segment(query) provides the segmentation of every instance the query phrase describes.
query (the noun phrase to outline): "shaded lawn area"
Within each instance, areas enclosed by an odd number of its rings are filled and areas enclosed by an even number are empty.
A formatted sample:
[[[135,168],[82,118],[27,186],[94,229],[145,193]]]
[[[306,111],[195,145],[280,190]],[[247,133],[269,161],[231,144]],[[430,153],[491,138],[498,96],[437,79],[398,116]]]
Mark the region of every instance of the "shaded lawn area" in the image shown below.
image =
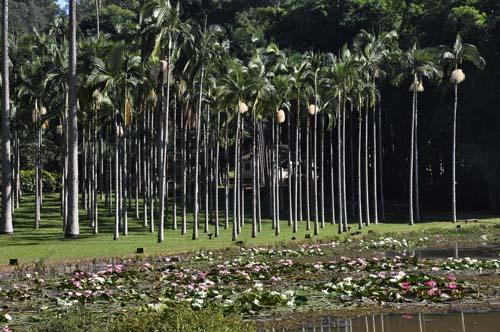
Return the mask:
[[[165,233],[165,243],[157,244],[157,233],[149,233],[148,228],[142,225],[142,220],[135,219],[135,211],[129,211],[129,236],[121,235],[119,240],[113,241],[114,218],[104,206],[104,202],[100,202],[99,227],[100,235],[93,235],[85,211],[80,212],[81,237],[75,240],[64,240],[58,195],[45,195],[39,231],[34,229],[34,196],[23,196],[21,207],[16,210],[14,223],[15,234],[11,236],[0,235],[0,265],[8,264],[9,258],[17,258],[21,264],[38,261],[57,261],[88,258],[103,258],[133,255],[138,247],[144,248],[146,254],[172,254],[199,250],[227,248],[237,246],[231,240],[231,213],[229,220],[229,229],[223,230],[224,218],[221,210],[221,233],[219,237],[210,239],[203,231],[204,215],[200,214],[200,232],[199,239],[195,241],[191,240],[192,215],[188,215],[188,235],[182,236],[179,230],[172,230],[172,213],[169,211]],[[313,233],[305,230],[305,222],[299,222],[299,232],[293,234],[287,220],[281,220],[281,234],[275,237],[270,220],[263,220],[263,229],[255,239],[251,238],[251,214],[246,214],[246,223],[238,239],[244,242],[244,246],[269,245],[290,242],[295,237],[297,241],[304,241],[306,233]],[[453,229],[457,226],[447,221],[428,221],[410,226],[403,220],[374,225],[363,229],[361,233],[367,233],[369,230],[378,234],[411,232],[439,227],[443,229]],[[326,227],[320,230],[320,236],[309,241],[337,239],[352,236],[349,232],[339,237],[337,233],[337,226],[327,222]],[[499,223],[500,219],[490,218],[480,220],[480,223]],[[473,227],[474,223],[464,224],[460,227]],[[352,223],[352,232],[357,231],[357,225]],[[210,225],[210,233],[213,233],[213,225]],[[179,213],[178,223],[179,227],[181,220]]]

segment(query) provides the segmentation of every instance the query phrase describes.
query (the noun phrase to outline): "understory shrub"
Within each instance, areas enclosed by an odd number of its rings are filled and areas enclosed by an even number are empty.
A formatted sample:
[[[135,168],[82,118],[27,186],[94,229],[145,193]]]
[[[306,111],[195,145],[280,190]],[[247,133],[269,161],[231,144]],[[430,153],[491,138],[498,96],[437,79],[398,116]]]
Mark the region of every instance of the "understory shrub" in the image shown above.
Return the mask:
[[[60,175],[56,173],[53,173],[42,169],[42,186],[43,192],[48,193],[54,193],[60,191]],[[29,170],[21,170],[20,175],[21,185],[21,189],[23,193],[34,193],[36,188],[35,177],[35,172],[34,168]]]

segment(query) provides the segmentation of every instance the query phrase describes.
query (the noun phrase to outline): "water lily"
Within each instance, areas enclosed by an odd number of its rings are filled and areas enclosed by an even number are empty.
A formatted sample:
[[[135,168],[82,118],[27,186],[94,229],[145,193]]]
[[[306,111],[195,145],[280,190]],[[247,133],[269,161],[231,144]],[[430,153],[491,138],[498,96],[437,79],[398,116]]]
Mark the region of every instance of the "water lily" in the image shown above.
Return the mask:
[[[430,288],[432,288],[436,287],[437,283],[437,282],[433,280],[428,280],[430,281],[427,281],[423,284],[426,286]]]

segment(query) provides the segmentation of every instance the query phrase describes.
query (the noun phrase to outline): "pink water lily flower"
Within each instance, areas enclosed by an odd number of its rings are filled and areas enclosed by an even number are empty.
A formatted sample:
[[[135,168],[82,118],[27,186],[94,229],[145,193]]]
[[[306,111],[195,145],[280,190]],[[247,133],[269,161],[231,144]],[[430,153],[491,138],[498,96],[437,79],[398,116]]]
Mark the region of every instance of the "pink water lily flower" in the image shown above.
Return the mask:
[[[411,285],[409,282],[405,282],[401,283],[401,288],[406,291],[409,289],[410,289]]]
[[[448,284],[448,288],[452,290],[455,289],[457,289],[457,284],[455,282],[451,282]]]
[[[437,283],[437,282],[433,280],[428,280],[430,281],[427,281],[423,284],[426,286],[430,288],[432,288],[436,287]]]
[[[456,281],[456,277],[453,275],[448,275],[447,278],[449,281]]]
[[[440,294],[440,291],[436,288],[435,287],[428,290],[428,295],[431,296],[435,296]]]
[[[7,325],[3,327],[1,331],[2,332],[13,332],[13,330],[11,330]]]

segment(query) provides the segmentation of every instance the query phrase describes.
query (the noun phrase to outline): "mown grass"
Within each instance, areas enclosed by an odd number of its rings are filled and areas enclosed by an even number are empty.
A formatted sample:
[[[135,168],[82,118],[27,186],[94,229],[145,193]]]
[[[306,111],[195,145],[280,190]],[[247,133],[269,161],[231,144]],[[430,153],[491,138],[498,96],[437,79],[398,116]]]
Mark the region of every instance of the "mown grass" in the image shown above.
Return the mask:
[[[146,254],[170,254],[209,249],[221,249],[229,247],[235,247],[235,243],[231,241],[231,226],[226,231],[221,226],[221,235],[217,238],[210,239],[204,232],[201,224],[199,239],[195,241],[191,240],[192,215],[188,216],[188,234],[182,237],[179,230],[172,230],[172,215],[170,210],[168,217],[164,243],[157,244],[157,233],[151,234],[142,224],[142,220],[136,220],[133,211],[129,211],[129,236],[121,236],[119,240],[113,241],[114,218],[100,201],[99,227],[100,235],[93,235],[84,210],[80,212],[81,235],[79,239],[69,240],[65,239],[62,230],[62,221],[58,199],[58,195],[45,195],[41,218],[40,229],[34,230],[34,203],[32,195],[23,197],[21,207],[16,210],[14,223],[15,231],[14,236],[0,235],[0,265],[8,264],[9,258],[17,258],[21,264],[38,261],[49,262],[90,258],[103,258],[133,255],[138,247],[144,248]],[[294,238],[298,241],[303,241],[308,233],[312,235],[312,231],[305,231],[305,222],[300,222],[298,231],[295,235],[287,224],[287,220],[281,220],[281,232],[280,236],[275,236],[269,220],[263,221],[263,229],[256,238],[251,238],[251,214],[247,214],[245,227],[239,237],[245,246],[264,245],[272,245],[289,242]],[[454,229],[456,225],[446,221],[427,221],[410,227],[403,219],[371,226],[362,230],[363,235],[369,231],[378,234],[416,232],[438,228],[444,232]],[[352,235],[346,234],[339,237],[337,233],[337,226],[327,223],[326,227],[320,230],[320,235],[308,241],[336,239]],[[481,219],[480,224],[498,223],[500,219]],[[461,224],[463,228],[472,227],[476,224]],[[204,217],[202,212],[200,223],[203,224]],[[352,230],[357,230],[357,226],[353,223]],[[213,233],[213,225],[210,225],[210,233]],[[180,226],[180,216],[177,222]],[[221,217],[220,224],[224,223]]]

